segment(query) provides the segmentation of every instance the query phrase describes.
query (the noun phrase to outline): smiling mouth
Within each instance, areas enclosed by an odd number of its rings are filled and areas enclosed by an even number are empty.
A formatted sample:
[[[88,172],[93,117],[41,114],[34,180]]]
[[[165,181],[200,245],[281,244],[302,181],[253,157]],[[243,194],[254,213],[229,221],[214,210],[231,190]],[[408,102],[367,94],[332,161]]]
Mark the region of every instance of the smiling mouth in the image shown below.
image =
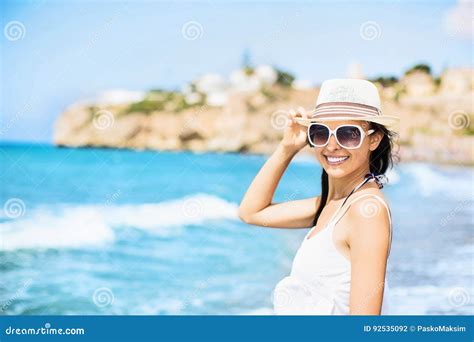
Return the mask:
[[[340,157],[328,156],[324,155],[326,156],[324,156],[326,160],[329,165],[339,165],[346,161],[349,157],[349,156]]]

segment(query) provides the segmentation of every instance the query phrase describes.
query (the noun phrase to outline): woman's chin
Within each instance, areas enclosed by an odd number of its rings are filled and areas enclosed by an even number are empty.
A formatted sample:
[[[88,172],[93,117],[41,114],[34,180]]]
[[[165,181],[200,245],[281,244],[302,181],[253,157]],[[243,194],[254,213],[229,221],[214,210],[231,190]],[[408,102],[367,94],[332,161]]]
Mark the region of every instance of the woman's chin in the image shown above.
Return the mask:
[[[327,174],[332,178],[340,178],[345,177],[348,173],[348,172],[341,168],[333,167],[326,168],[326,167],[324,168]]]
[[[328,163],[324,163],[323,166],[324,169],[328,175],[334,178],[340,178],[344,177],[350,173],[348,169],[348,165],[332,165]]]

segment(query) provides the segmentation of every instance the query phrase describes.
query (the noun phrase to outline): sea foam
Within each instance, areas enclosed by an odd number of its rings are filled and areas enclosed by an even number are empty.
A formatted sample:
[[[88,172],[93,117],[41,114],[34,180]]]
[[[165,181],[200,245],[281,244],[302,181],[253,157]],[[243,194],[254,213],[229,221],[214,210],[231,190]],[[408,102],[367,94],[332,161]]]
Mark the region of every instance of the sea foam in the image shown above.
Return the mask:
[[[116,205],[107,204],[81,205],[42,206],[27,211],[24,217],[10,220],[0,223],[0,251],[9,251],[19,249],[52,248],[78,248],[91,246],[95,247],[105,245],[114,241],[116,237],[114,230],[123,227],[128,227],[145,230],[158,234],[169,235],[168,227],[198,224],[208,220],[219,219],[237,220],[237,204],[230,202],[218,197],[206,194],[196,194],[183,198],[155,203]]]

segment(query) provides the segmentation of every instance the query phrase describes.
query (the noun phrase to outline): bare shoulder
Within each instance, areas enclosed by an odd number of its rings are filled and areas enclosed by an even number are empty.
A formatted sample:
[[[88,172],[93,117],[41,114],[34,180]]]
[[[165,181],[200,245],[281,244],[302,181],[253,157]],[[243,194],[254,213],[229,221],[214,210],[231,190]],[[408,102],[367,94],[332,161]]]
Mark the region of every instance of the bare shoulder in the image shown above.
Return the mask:
[[[350,205],[349,211],[351,211],[350,209],[360,209],[362,210],[364,206],[368,206],[381,207],[379,211],[383,213],[385,207],[389,208],[389,204],[382,191],[376,187],[371,187],[355,192],[349,199]]]
[[[377,188],[368,188],[357,192],[350,197],[355,196],[350,201],[350,205],[347,211],[347,219],[346,221],[350,227],[350,231],[360,236],[364,236],[365,234],[369,234],[375,237],[383,238],[388,235],[390,223],[390,215],[388,211],[389,205],[381,190]]]

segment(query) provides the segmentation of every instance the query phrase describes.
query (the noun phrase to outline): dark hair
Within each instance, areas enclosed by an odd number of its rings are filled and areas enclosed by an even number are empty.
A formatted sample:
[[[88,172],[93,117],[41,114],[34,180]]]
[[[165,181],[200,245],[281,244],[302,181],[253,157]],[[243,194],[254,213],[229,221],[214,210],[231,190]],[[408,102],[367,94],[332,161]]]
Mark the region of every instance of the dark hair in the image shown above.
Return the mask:
[[[394,139],[398,134],[389,130],[384,126],[376,123],[370,123],[370,128],[375,130],[375,132],[381,132],[383,136],[378,148],[371,152],[369,159],[369,164],[370,172],[377,174],[385,174],[386,171],[393,166],[395,159],[394,155],[393,155]],[[328,175],[323,168],[321,178],[321,193],[319,206],[313,221],[313,227],[316,225],[322,211],[326,204],[328,195],[329,187]]]

